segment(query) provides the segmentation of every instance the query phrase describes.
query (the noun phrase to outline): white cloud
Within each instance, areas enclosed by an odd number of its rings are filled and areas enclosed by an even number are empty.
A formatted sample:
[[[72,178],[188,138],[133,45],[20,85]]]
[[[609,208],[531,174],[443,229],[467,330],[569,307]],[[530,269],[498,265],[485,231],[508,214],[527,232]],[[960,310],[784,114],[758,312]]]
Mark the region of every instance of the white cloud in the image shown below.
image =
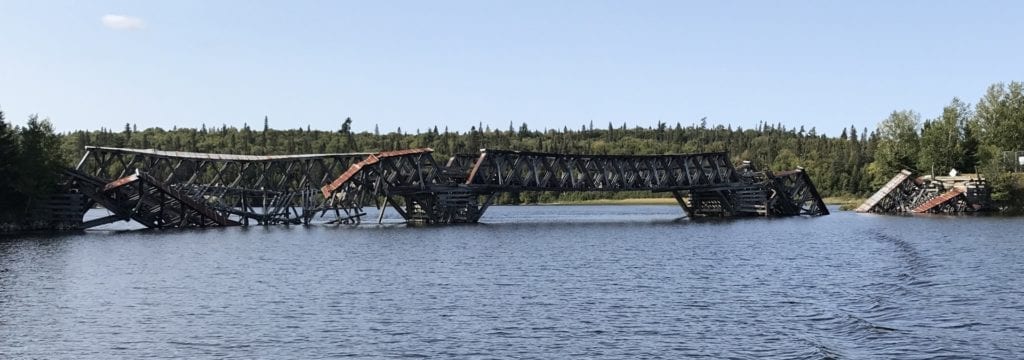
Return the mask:
[[[136,30],[144,28],[144,21],[140,18],[123,15],[108,14],[101,17],[101,22],[105,27],[116,30]]]

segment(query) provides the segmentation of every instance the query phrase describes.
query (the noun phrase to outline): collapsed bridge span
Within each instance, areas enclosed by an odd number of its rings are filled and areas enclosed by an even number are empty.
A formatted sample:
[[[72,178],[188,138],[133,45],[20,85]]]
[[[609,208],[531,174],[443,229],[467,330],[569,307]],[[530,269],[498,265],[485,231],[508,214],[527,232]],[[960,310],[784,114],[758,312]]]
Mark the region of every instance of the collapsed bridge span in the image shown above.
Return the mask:
[[[364,206],[377,206],[382,220],[384,209],[390,207],[410,223],[477,223],[497,195],[508,192],[648,191],[671,194],[689,217],[714,217],[828,215],[828,211],[807,174],[801,169],[783,172],[760,171],[748,163],[734,168],[727,153],[656,155],[582,155],[482,149],[479,154],[459,154],[442,163],[435,160],[432,149],[426,148],[367,153],[317,154],[266,156],[219,154],[99,147],[89,147],[76,168],[68,171],[70,190],[88,197],[88,207],[97,204],[110,210],[110,216],[83,223],[83,228],[131,218],[148,227],[194,227],[263,224],[304,224],[326,218],[335,223],[359,223],[365,215]]]
[[[875,193],[854,210],[858,212],[865,213],[899,214],[930,213],[958,214],[982,212],[995,210],[991,196],[991,191],[986,180],[977,174],[969,175],[958,175],[954,173],[949,176],[937,176],[929,175],[917,177],[910,170],[901,170]]]
[[[628,156],[624,155],[581,155],[482,149],[477,156],[460,155],[452,157],[444,167],[416,152],[413,160],[408,153],[390,152],[374,156],[322,188],[325,197],[343,196],[350,197],[352,192],[374,188],[375,194],[382,195],[406,220],[433,223],[476,222],[498,193],[534,191],[559,192],[600,191],[646,191],[671,193],[690,217],[707,216],[725,217],[756,216],[828,215],[828,211],[807,174],[801,169],[776,174],[769,171],[759,171],[749,164],[737,169],[731,164],[727,153]]]

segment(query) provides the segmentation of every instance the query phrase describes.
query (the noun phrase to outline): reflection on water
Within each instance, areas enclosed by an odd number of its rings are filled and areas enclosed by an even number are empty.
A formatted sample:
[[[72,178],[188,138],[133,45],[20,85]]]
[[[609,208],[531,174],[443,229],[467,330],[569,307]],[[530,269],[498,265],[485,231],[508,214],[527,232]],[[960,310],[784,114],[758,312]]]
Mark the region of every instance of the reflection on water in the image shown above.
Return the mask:
[[[702,356],[752,358],[911,358],[954,357],[1017,358],[1022,351],[1024,246],[1019,238],[1024,222],[1008,218],[892,217],[835,212],[829,217],[717,221],[686,221],[675,206],[535,206],[491,208],[478,226],[406,227],[390,216],[384,225],[261,227],[163,231],[93,231],[72,235],[0,239],[0,358],[149,358],[214,357],[262,358],[383,357],[556,357],[618,358]]]

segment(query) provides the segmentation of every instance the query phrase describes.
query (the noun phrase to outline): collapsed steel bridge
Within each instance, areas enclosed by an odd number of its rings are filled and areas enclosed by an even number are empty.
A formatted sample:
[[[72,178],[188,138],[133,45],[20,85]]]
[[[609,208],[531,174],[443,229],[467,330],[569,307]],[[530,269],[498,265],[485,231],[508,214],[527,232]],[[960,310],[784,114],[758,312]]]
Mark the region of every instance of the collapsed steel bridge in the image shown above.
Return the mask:
[[[510,192],[648,191],[672,194],[688,217],[715,217],[828,215],[827,209],[808,175],[801,169],[782,172],[760,171],[748,163],[734,168],[725,152],[693,154],[632,156],[612,155],[577,155],[482,149],[479,154],[456,155],[443,164],[436,161],[430,148],[367,153],[322,154],[265,156],[216,154],[102,147],[89,147],[76,168],[66,170],[68,192],[82,196],[82,213],[97,204],[109,210],[109,215],[81,223],[83,229],[123,220],[134,220],[149,228],[290,224],[307,224],[315,220],[329,223],[358,224],[366,214],[364,207],[377,206],[382,221],[385,208],[393,208],[406,222],[440,224],[477,222],[499,194]]]
[[[929,213],[957,214],[983,212],[996,210],[991,197],[991,191],[986,180],[979,175],[921,176],[915,178],[910,170],[902,170],[859,206],[855,212],[892,214]]]

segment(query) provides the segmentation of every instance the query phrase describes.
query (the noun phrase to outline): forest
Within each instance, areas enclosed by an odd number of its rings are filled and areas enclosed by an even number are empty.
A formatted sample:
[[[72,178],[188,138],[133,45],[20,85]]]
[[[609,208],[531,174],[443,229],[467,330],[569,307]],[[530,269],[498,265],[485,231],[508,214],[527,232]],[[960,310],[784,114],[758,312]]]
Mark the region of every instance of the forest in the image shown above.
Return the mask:
[[[395,149],[431,147],[439,160],[458,153],[474,153],[484,148],[586,154],[660,154],[728,151],[734,163],[751,159],[758,167],[779,170],[805,167],[823,196],[867,197],[902,168],[921,174],[947,174],[952,167],[963,173],[982,173],[994,186],[994,198],[1009,209],[1019,210],[1024,202],[1024,184],[1016,172],[1020,167],[1017,154],[1024,143],[1024,82],[993,83],[974,105],[954,97],[936,118],[924,119],[914,110],[896,110],[876,124],[873,130],[852,125],[834,137],[818,134],[816,128],[764,123],[750,129],[721,125],[709,126],[703,118],[696,124],[658,123],[645,127],[624,123],[582,124],[577,128],[539,129],[524,122],[496,129],[484,124],[460,130],[434,126],[411,130],[399,128],[384,132],[376,124],[373,131],[353,132],[351,117],[338,122],[338,129],[322,130],[301,127],[282,129],[271,128],[271,119],[265,117],[258,128],[208,124],[197,128],[149,128],[140,130],[130,122],[121,129],[81,130],[57,134],[49,120],[31,115],[24,126],[13,126],[0,115],[0,193],[2,217],[11,218],[24,214],[32,200],[53,190],[56,174],[62,166],[74,166],[87,145],[201,152],[263,155],[309,153],[372,152]],[[572,197],[651,196],[646,194],[569,194],[554,197],[550,194],[527,194],[524,202],[544,202]],[[302,123],[289,118],[287,124]]]

